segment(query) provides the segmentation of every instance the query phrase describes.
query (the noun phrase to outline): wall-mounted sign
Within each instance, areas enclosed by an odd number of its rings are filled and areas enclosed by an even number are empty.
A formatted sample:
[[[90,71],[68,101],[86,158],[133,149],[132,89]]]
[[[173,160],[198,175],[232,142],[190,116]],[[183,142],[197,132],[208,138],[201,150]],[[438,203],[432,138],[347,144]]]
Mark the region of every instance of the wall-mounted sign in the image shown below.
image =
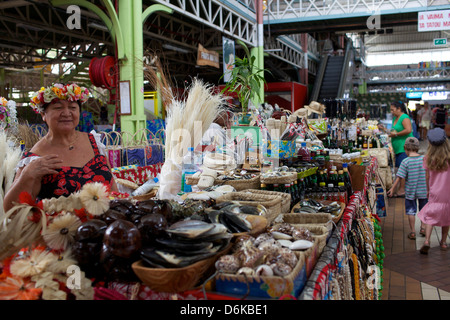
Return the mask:
[[[206,49],[200,44],[198,46],[197,65],[204,66],[212,66],[218,68],[220,68],[219,61],[219,55],[218,53],[214,51],[210,51]]]
[[[411,99],[421,99],[423,94],[423,92],[407,92],[406,94],[406,98]]]
[[[447,45],[447,38],[436,38],[438,39],[433,39],[434,45],[435,46],[443,46]]]
[[[434,92],[424,92],[422,96],[422,100],[446,100],[449,92],[447,91],[436,91]]]
[[[129,79],[124,81],[120,81],[119,85],[120,93],[120,111],[121,115],[131,115],[131,92],[130,83]]]
[[[235,44],[234,40],[224,37],[222,37],[223,47],[223,64],[224,82],[226,83],[230,80],[231,74],[232,69],[233,71],[235,60]]]
[[[450,10],[439,10],[435,11],[418,12],[418,31],[421,32],[431,31],[450,30]]]

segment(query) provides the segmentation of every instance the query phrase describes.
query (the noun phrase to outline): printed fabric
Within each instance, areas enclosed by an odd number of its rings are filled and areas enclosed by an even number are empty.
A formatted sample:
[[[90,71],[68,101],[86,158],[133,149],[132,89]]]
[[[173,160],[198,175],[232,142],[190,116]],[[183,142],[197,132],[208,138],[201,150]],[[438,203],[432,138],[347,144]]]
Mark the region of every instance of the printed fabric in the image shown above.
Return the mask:
[[[92,182],[96,182],[105,183],[111,187],[113,176],[108,166],[106,157],[100,153],[94,136],[93,134],[89,133],[88,134],[94,153],[94,157],[90,160],[82,167],[74,167],[64,166],[59,169],[55,169],[60,173],[43,176],[41,183],[41,189],[37,198],[40,199],[57,198],[61,196],[68,196],[73,193],[79,191],[84,184]],[[29,152],[25,152],[22,158],[37,156],[39,155]]]

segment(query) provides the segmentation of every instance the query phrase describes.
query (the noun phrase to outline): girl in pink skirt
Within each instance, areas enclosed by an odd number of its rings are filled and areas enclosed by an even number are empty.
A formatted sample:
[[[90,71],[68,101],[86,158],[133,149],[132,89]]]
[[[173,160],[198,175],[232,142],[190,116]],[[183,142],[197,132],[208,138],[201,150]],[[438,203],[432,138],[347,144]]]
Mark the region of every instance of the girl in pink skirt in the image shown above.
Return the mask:
[[[430,239],[432,230],[434,226],[438,226],[442,227],[442,237],[440,243],[441,250],[447,250],[448,247],[446,241],[448,235],[450,223],[450,194],[449,190],[450,172],[450,144],[448,139],[444,130],[440,128],[436,128],[429,131],[427,137],[429,142],[429,146],[424,161],[423,166],[426,171],[426,175],[428,196],[428,202],[419,213],[418,216],[425,225],[425,241],[419,253],[427,254],[430,247]]]

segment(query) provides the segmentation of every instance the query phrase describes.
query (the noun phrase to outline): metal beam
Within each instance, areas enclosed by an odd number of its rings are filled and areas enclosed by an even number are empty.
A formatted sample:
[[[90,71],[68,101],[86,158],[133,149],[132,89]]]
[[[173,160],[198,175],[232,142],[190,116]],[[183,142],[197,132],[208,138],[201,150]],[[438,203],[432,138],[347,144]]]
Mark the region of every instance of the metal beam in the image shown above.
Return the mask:
[[[204,0],[200,1],[182,0],[175,1],[167,0],[155,0],[155,2],[162,4],[185,16],[195,20],[202,24],[220,31],[230,37],[241,40],[248,45],[255,47],[257,43],[256,35],[257,31],[255,11],[250,8],[248,0],[243,5],[240,1],[230,0],[232,1],[220,0]]]

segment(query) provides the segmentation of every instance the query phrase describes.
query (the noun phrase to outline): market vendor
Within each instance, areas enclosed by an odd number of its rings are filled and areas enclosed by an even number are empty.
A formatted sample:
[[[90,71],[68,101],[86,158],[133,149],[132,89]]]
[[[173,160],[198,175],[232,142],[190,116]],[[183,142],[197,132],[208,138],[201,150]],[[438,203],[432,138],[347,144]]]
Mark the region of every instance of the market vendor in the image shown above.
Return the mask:
[[[395,168],[398,169],[401,163],[407,156],[405,152],[404,147],[405,142],[408,137],[413,137],[412,123],[410,118],[407,112],[406,107],[403,103],[399,101],[391,102],[390,109],[393,116],[392,125],[391,131],[388,133],[386,128],[381,124],[378,125],[379,129],[387,133],[391,139],[392,146],[395,156]],[[399,188],[397,196],[404,196],[404,183],[402,183]]]
[[[34,95],[30,104],[36,113],[40,113],[43,120],[48,126],[48,133],[34,145],[30,151],[24,152],[23,157],[18,163],[14,183],[5,196],[4,201],[5,212],[12,208],[22,192],[27,192],[34,198],[43,199],[63,196],[67,196],[81,189],[84,184],[91,182],[99,182],[107,184],[112,192],[118,190],[106,157],[101,150],[100,134],[81,132],[76,129],[79,123],[82,103],[88,99],[89,93],[87,89],[74,84],[63,85],[56,84],[47,88],[43,88]]]
[[[226,129],[228,125],[228,115],[227,111],[222,111],[211,124],[202,136],[202,140],[201,144],[204,146],[212,146],[218,145],[222,147],[227,145],[227,140]],[[206,147],[205,151],[209,149]]]

